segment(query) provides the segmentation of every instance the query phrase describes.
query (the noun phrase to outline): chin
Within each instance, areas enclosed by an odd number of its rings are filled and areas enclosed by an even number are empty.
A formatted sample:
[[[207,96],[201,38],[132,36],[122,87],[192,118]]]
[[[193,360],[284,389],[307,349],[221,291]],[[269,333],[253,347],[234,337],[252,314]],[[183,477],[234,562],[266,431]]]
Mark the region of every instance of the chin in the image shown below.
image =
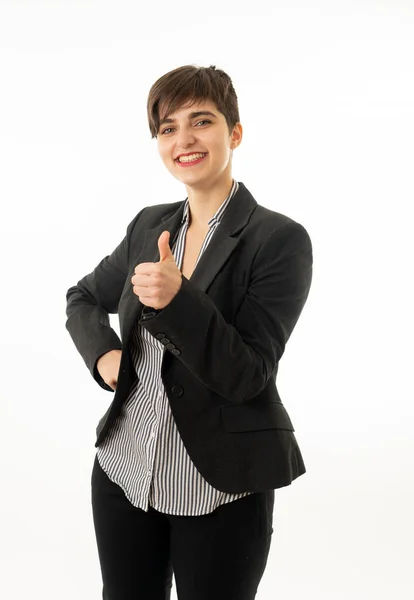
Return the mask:
[[[186,172],[178,172],[177,174],[177,169],[174,173],[174,176],[178,179],[184,183],[188,183],[189,184],[192,182],[196,182],[205,180],[207,178],[211,177],[211,174],[205,173],[190,173],[189,170]]]

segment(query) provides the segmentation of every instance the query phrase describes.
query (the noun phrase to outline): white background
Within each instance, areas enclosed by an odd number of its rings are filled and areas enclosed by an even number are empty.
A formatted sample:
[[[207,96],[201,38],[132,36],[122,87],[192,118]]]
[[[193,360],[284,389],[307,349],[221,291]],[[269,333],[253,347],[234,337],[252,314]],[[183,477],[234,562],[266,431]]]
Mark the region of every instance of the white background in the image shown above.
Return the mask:
[[[33,2],[0,0],[0,40],[1,356],[2,360],[0,462],[1,475],[0,546],[1,588],[4,599],[92,600],[101,598],[101,578],[90,507],[90,478],[95,450],[95,426],[113,397],[94,382],[66,329],[65,292],[117,246],[134,215],[144,206],[186,198],[185,188],[165,168],[150,137],[146,116],[146,99],[153,81],[168,71],[184,64],[215,65],[229,73],[238,95],[244,138],[233,158],[233,176],[244,183],[259,203],[303,223],[314,241],[314,277],[309,298],[281,362],[278,380],[280,393],[292,419],[308,473],[276,493],[272,547],[257,599],[385,600],[414,598],[413,569],[413,363],[412,222],[414,146],[414,5],[409,0],[282,2],[141,3],[121,1]],[[117,316],[110,321],[119,333]]]

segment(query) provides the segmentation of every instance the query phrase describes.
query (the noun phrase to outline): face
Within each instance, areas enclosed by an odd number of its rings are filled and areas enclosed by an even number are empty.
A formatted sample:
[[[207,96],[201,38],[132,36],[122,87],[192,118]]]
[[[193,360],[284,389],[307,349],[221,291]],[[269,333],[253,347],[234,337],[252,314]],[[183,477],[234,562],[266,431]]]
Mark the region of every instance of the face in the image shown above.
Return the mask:
[[[164,115],[161,108],[160,112],[161,122],[157,137],[158,151],[165,165],[172,175],[190,187],[201,187],[210,186],[222,180],[231,180],[231,166],[232,150],[238,146],[242,137],[242,128],[239,122],[230,135],[224,115],[217,108],[214,102],[207,100],[183,106],[173,115]],[[177,158],[183,154],[189,155],[202,153],[203,157],[189,157],[192,162],[178,162]]]

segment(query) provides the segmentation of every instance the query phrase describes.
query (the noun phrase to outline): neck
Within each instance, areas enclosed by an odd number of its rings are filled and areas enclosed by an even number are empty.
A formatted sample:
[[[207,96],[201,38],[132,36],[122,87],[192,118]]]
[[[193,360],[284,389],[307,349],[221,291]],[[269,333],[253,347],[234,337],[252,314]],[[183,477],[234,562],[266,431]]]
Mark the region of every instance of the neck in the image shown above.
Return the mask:
[[[206,189],[200,186],[186,186],[189,205],[189,225],[194,230],[199,230],[206,231],[208,228],[208,222],[217,211],[229,194],[233,184],[233,179],[230,173],[224,178],[211,185],[211,181]]]

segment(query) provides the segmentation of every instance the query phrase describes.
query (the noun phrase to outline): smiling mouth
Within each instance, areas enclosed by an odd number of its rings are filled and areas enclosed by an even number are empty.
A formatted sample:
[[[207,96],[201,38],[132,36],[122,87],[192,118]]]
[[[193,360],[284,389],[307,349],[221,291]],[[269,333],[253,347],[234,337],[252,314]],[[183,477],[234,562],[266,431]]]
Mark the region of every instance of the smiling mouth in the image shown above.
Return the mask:
[[[208,153],[193,153],[195,154],[185,156],[177,157],[179,158],[175,159],[177,163],[184,164],[190,164],[198,162],[204,158]]]

